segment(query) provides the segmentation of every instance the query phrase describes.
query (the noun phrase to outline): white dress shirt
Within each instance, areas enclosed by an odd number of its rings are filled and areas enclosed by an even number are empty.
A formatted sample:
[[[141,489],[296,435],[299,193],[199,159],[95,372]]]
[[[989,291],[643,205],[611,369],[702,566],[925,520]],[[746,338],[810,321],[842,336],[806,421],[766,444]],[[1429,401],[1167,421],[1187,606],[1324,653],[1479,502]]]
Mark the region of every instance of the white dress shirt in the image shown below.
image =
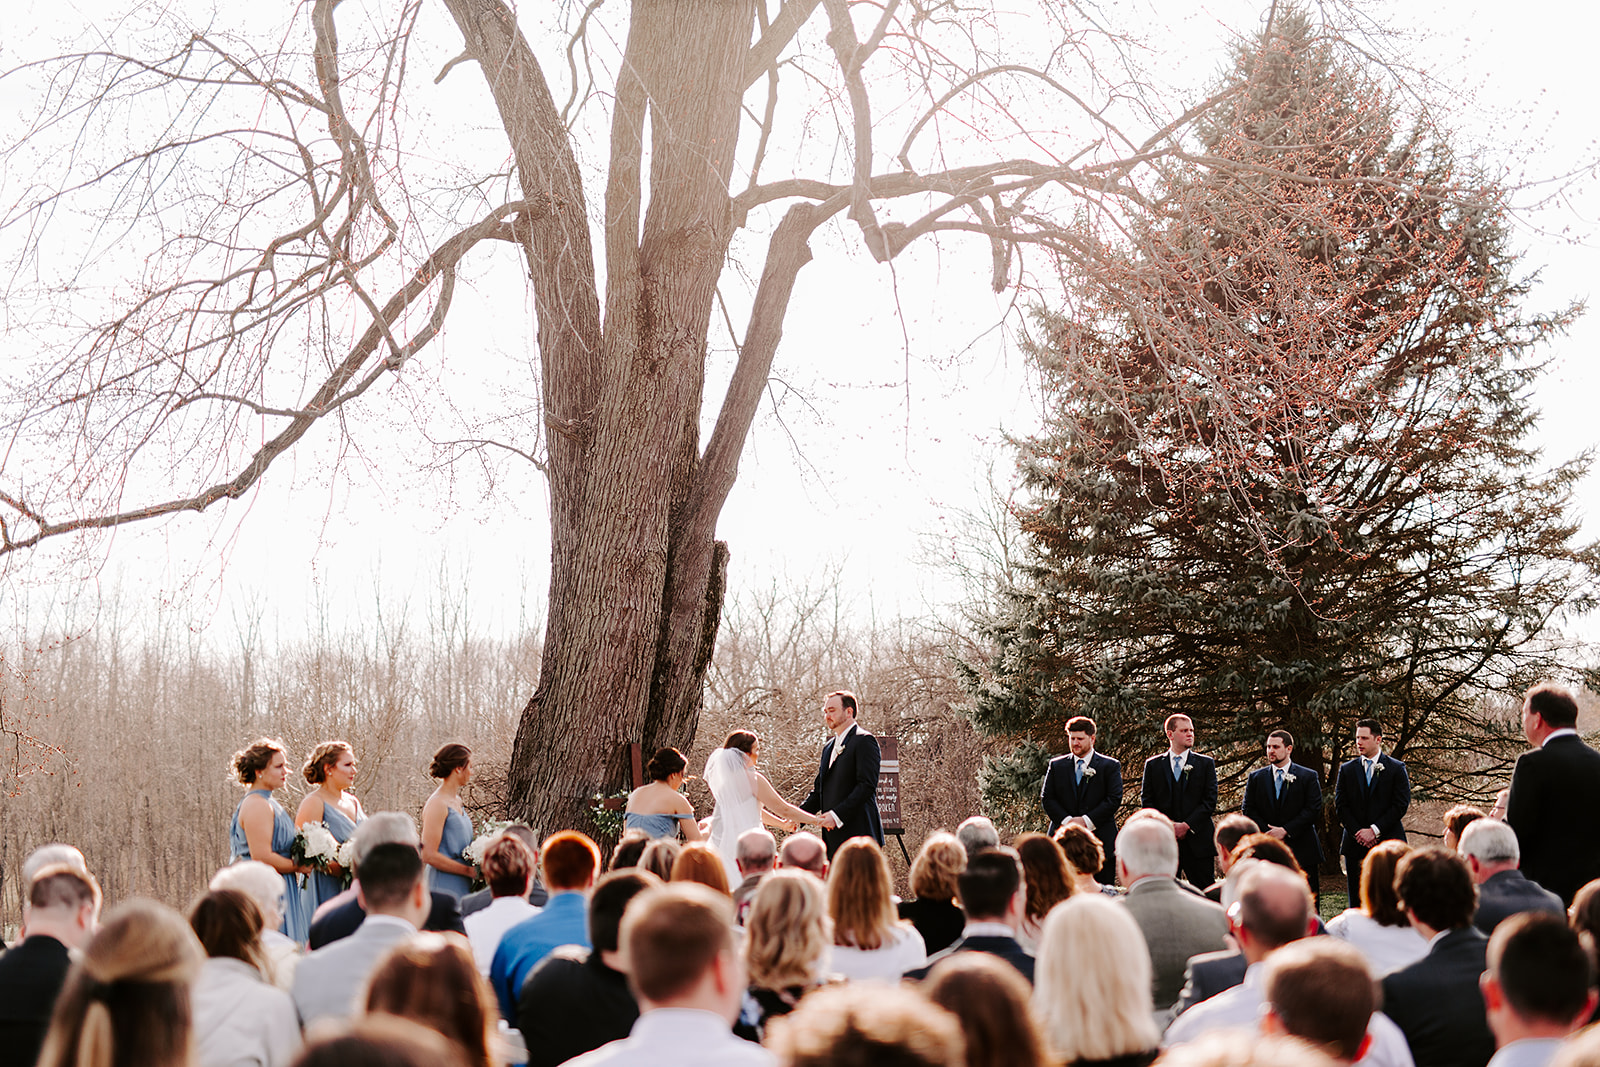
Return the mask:
[[[1376,976],[1381,977],[1417,961],[1428,953],[1431,944],[1416,929],[1407,924],[1399,926],[1384,926],[1358,908],[1351,908],[1329,921],[1326,927],[1330,935],[1345,941],[1358,949],[1367,960]]]
[[[494,897],[488,906],[465,917],[463,922],[478,971],[487,977],[496,951],[505,932],[523,920],[539,913],[542,909],[529,903],[522,895]]]
[[[286,1067],[299,1051],[301,1042],[298,1018],[290,994],[269,984],[253,965],[233,958],[208,958],[191,988],[191,1006],[197,1067]]]
[[[763,1047],[733,1035],[730,1023],[715,1013],[695,1009],[661,1008],[644,1012],[635,1023],[628,1037],[614,1041],[570,1061],[566,1067],[776,1067],[776,1058]]]
[[[833,945],[830,970],[850,980],[885,980],[898,983],[904,972],[923,966],[927,960],[925,941],[919,932],[909,925],[895,924],[881,948],[869,950],[843,945]]]

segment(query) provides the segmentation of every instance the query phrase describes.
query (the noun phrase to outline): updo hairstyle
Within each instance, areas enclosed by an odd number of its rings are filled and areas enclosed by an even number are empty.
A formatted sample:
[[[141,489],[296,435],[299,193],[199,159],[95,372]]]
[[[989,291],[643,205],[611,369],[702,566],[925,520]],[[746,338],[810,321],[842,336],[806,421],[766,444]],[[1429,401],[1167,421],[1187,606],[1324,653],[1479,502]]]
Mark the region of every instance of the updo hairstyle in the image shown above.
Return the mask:
[[[675,748],[667,747],[657,751],[650,761],[646,770],[648,779],[653,782],[665,782],[673,775],[685,771],[687,767],[687,759]]]
[[[271,762],[275,754],[287,752],[282,740],[262,737],[234,754],[231,761],[232,768],[239,782],[245,785],[253,785],[257,777]]]
[[[302,773],[306,781],[312,785],[318,785],[326,780],[328,770],[339,762],[344,754],[354,752],[346,741],[335,740],[322,743],[315,748],[302,768]]]
[[[471,757],[470,747],[460,743],[447,743],[434,754],[429,769],[429,776],[436,779],[444,779],[460,767],[468,763]]]
[[[737,730],[729,734],[722,747],[740,750],[748,755],[753,755],[753,749],[758,740],[758,736],[753,732],[745,730]]]

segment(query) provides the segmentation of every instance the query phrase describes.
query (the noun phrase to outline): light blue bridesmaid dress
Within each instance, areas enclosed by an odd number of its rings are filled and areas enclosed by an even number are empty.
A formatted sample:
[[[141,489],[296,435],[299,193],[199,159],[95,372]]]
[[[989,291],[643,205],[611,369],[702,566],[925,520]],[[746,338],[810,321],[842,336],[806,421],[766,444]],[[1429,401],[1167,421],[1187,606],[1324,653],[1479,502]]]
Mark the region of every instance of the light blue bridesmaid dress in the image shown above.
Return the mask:
[[[679,820],[696,818],[693,814],[655,813],[647,813],[625,812],[625,829],[640,829],[654,839],[678,836]]]
[[[310,914],[314,915],[317,908],[343,891],[340,879],[318,871],[310,874],[306,893],[309,899],[308,906]],[[334,806],[324,803],[322,821],[336,840],[342,844],[348,840],[360,820],[353,822]]]
[[[472,822],[466,814],[454,808],[447,808],[447,815],[442,830],[438,851],[445,857],[462,862],[462,854],[474,838]],[[438,892],[446,893],[459,900],[471,890],[471,880],[466,876],[442,871],[430,867],[431,889]]]
[[[303,944],[308,940],[311,912],[308,895],[300,886],[298,876],[284,873],[284,918],[278,929],[296,942]],[[253,789],[245,796],[260,795],[267,799],[273,811],[273,828],[270,846],[273,852],[287,859],[297,834],[292,818],[267,789]],[[244,801],[242,799],[233,816],[230,829],[230,851],[235,860],[252,858],[239,816]]]

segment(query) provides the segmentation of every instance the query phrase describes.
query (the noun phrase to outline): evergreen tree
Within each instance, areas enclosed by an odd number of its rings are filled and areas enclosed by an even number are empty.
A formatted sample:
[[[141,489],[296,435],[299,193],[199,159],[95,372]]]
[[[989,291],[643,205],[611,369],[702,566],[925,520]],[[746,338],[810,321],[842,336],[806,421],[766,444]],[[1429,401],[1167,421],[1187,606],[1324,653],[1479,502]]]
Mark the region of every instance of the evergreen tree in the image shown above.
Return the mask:
[[[1361,716],[1381,718],[1389,750],[1407,761],[1418,794],[1486,799],[1507,779],[1521,731],[1505,710],[1526,683],[1564,668],[1558,623],[1594,603],[1600,547],[1578,544],[1568,500],[1588,455],[1546,471],[1528,442],[1535,349],[1574,314],[1531,315],[1497,189],[1474,178],[1424,124],[1406,125],[1391,93],[1301,13],[1292,11],[1233,54],[1231,99],[1195,130],[1199,145],[1168,171],[1147,212],[1129,222],[1121,249],[1100,249],[1104,267],[1073,277],[1074,306],[1040,314],[1032,354],[1046,383],[1046,429],[1017,445],[1026,502],[1016,514],[1031,551],[1021,579],[999,592],[985,629],[995,651],[990,664],[964,666],[978,728],[1019,742],[1015,755],[985,767],[985,799],[998,810],[1035,819],[1045,753],[1063,750],[1062,724],[1075,713],[1098,720],[1098,747],[1124,758],[1131,787],[1141,760],[1165,745],[1159,723],[1170,712],[1190,714],[1234,785],[1258,758],[1266,731],[1283,726],[1296,736],[1295,758],[1330,779]]]

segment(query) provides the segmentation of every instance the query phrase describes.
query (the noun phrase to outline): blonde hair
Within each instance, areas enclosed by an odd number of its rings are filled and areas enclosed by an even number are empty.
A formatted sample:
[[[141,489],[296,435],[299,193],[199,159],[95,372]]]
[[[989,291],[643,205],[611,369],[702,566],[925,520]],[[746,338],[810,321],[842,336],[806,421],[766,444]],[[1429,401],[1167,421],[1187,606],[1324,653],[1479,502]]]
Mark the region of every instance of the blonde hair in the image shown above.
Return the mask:
[[[834,943],[871,951],[882,948],[897,923],[897,914],[892,895],[892,879],[884,853],[872,838],[858,837],[845,842],[837,851],[831,863],[827,881],[828,912],[833,921]]]
[[[1098,1060],[1152,1050],[1160,1040],[1153,1019],[1151,962],[1145,939],[1132,915],[1119,904],[1099,894],[1081,894],[1053,908],[1044,924],[1037,956],[1033,1002],[1047,1048],[1056,1061]]]
[[[966,852],[956,836],[942,830],[928,836],[910,867],[910,888],[916,898],[943,901],[952,901],[956,894],[958,877],[966,865]]]
[[[746,921],[745,955],[751,986],[775,990],[812,984],[817,978],[818,968],[832,941],[832,925],[826,911],[821,881],[804,870],[780,868],[765,876],[756,891]]]
[[[113,908],[85,950],[81,963],[73,968],[60,995],[51,1024],[37,1062],[40,1067],[111,1067],[116,1063],[155,1067],[189,1067],[193,1060],[189,988],[205,957],[201,945],[183,917],[168,907],[149,900],[133,899]]]

